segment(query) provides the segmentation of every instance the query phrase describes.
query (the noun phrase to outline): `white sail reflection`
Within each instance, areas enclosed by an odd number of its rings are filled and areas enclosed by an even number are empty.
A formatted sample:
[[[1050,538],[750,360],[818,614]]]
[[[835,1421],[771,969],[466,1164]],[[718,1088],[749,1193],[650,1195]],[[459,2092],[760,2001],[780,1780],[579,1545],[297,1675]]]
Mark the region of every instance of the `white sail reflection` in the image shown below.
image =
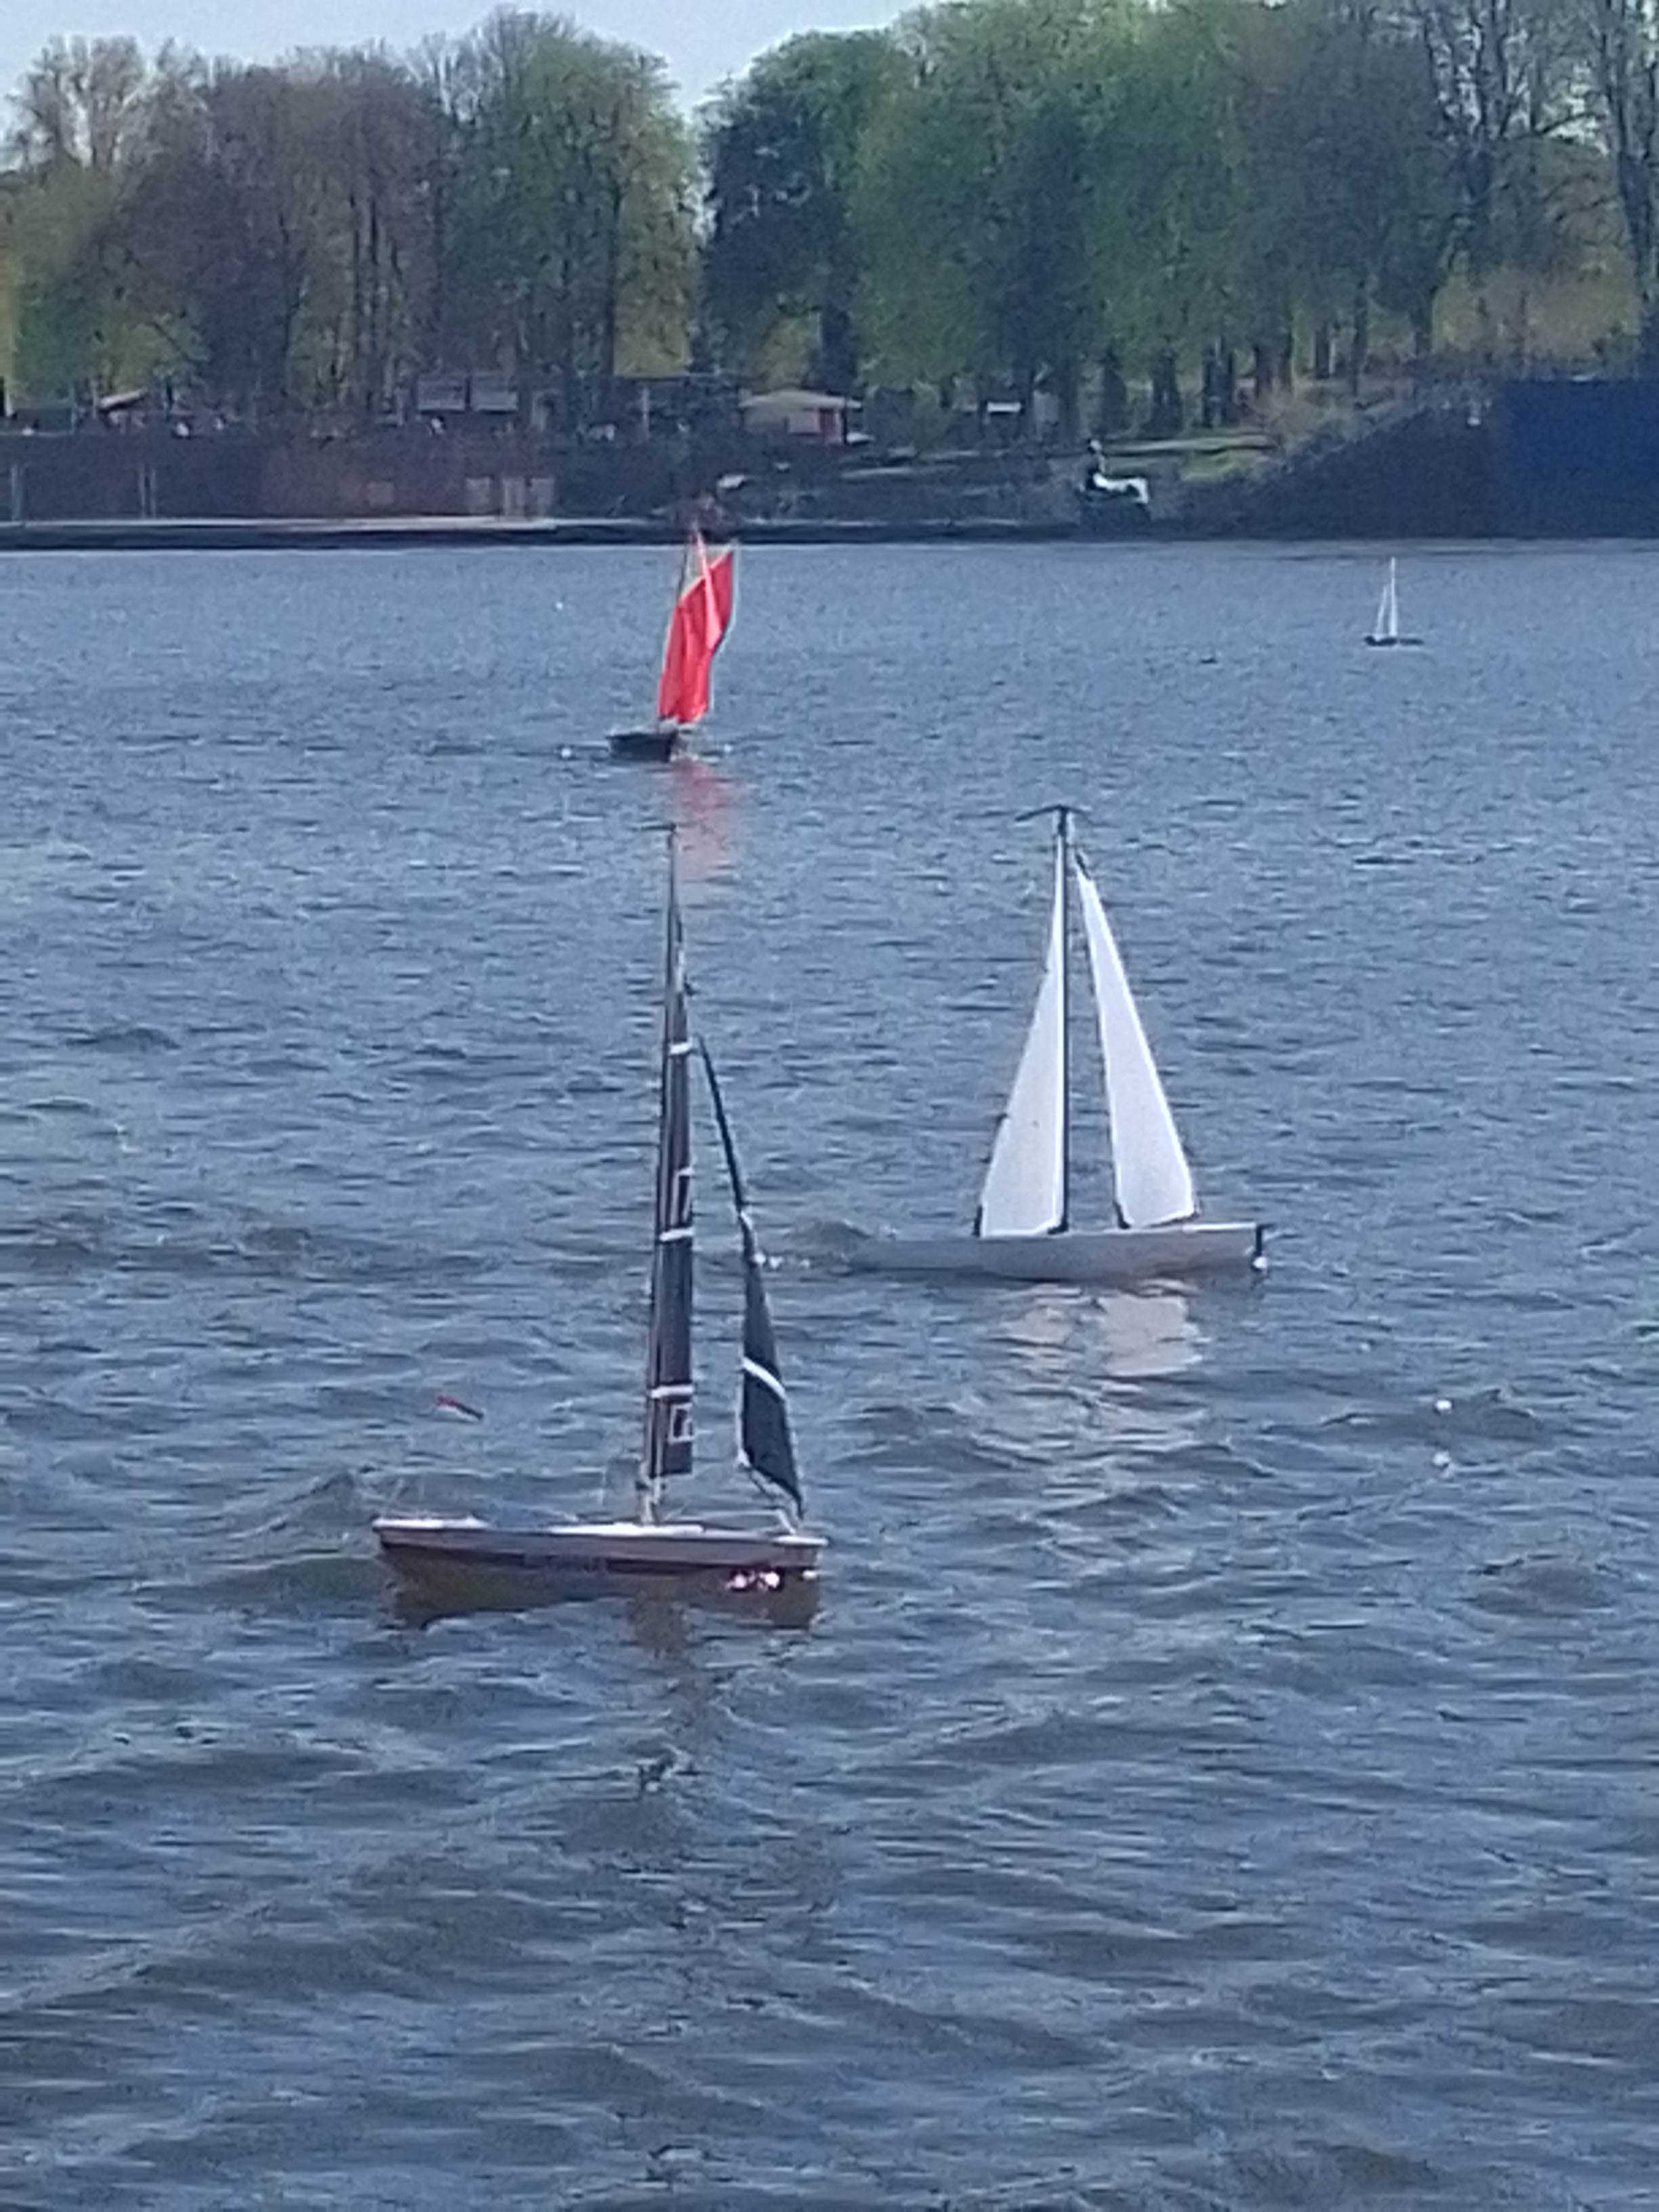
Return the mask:
[[[1069,1286],[1034,1285],[1005,1316],[990,1346],[1010,1355],[1006,1387],[986,1394],[996,1407],[996,1424],[1019,1454],[1093,1457],[1103,1447],[1127,1454],[1162,1455],[1189,1446],[1198,1437],[1199,1409],[1162,1386],[1201,1364],[1205,1342],[1188,1296],[1174,1287],[1105,1288],[1082,1294]]]

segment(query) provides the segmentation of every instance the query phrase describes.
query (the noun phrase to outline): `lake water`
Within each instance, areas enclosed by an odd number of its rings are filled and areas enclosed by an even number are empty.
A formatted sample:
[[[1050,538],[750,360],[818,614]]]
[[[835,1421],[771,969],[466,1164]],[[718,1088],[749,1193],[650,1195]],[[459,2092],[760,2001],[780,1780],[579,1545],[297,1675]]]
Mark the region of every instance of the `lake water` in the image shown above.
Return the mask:
[[[704,763],[668,775],[611,765],[601,736],[647,707],[672,554],[552,551],[9,559],[0,568],[0,2203],[20,2206],[1599,2207],[1659,2202],[1656,1493],[1659,549],[1435,550],[1402,563],[1402,615],[1423,650],[1367,653],[1375,551],[1083,547],[747,552]],[[393,1503],[590,1504],[637,1431],[662,857],[655,823],[683,824],[692,969],[753,1180],[813,1516],[833,1539],[817,1619],[793,1632],[653,1602],[414,1620],[374,1556],[368,1522]],[[1265,1280],[1139,1293],[876,1282],[835,1269],[844,1227],[965,1224],[1031,995],[1046,902],[1046,831],[1020,809],[1073,799],[1210,1207],[1273,1224]],[[706,1146],[702,1499],[720,1501],[736,1279]],[[1092,1116],[1079,1213],[1105,1209]],[[440,1389],[485,1407],[479,1429],[434,1417]]]

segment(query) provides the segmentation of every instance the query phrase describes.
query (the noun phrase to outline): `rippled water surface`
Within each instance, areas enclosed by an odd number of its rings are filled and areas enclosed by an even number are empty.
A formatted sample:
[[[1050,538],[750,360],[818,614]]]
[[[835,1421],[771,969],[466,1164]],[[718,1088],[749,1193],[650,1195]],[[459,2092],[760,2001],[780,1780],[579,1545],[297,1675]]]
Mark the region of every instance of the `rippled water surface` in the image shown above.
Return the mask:
[[[0,569],[1,1274],[0,2199],[9,2205],[1628,2206],[1659,2186],[1655,1510],[1659,551],[1437,551],[1401,568],[1410,652],[1364,650],[1381,564],[1372,553],[1082,548],[746,553],[705,763],[666,775],[611,766],[601,735],[646,706],[672,555],[566,551],[10,559]],[[394,1502],[591,1504],[636,1432],[661,857],[653,823],[683,823],[693,969],[755,1182],[814,1514],[833,1539],[817,1619],[793,1632],[659,1602],[411,1618],[373,1553],[368,1522]],[[1138,1293],[872,1282],[832,1264],[844,1226],[965,1223],[1028,1004],[1043,921],[1044,831],[1018,811],[1061,797],[1091,809],[1085,836],[1210,1205],[1274,1224],[1265,1282]],[[704,1275],[704,1498],[720,1492],[734,1277],[722,1256]],[[487,1407],[480,1430],[434,1419],[439,1389]],[[1105,1206],[1091,1123],[1082,1212]]]

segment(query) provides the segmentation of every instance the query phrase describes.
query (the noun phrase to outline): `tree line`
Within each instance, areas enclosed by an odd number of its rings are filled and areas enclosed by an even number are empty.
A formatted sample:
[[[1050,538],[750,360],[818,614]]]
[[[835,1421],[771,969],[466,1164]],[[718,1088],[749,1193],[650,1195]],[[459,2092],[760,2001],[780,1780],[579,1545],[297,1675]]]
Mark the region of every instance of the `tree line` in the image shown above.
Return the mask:
[[[767,53],[688,120],[659,59],[556,17],[502,9],[469,34],[398,56],[380,48],[300,53],[276,66],[216,60],[117,39],[52,42],[20,85],[0,193],[0,360],[13,389],[40,395],[171,379],[243,419],[382,417],[422,370],[498,368],[573,427],[605,406],[619,374],[716,370],[857,390],[872,383],[1049,396],[1062,423],[1115,426],[1145,380],[1156,427],[1174,427],[1194,377],[1224,415],[1243,379],[1262,395],[1297,374],[1360,376],[1378,348],[1428,355],[1450,289],[1468,301],[1488,350],[1499,348],[1493,300],[1522,303],[1572,276],[1600,279],[1613,356],[1659,371],[1659,0],[945,0],[878,32],[803,35]]]

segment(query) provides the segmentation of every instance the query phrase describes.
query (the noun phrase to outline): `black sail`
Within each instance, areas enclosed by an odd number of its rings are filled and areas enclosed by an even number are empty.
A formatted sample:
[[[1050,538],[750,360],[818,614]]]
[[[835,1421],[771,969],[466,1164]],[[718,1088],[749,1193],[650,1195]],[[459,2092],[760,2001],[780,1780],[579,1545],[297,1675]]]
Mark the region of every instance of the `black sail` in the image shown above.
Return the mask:
[[[693,1304],[693,1234],[689,1027],[684,937],[671,842],[665,960],[654,1229],[651,1277],[643,1447],[638,1489],[641,1518],[655,1518],[663,1481],[690,1472],[693,1449],[692,1333]]]
[[[783,1496],[798,1512],[802,1498],[788,1415],[787,1394],[781,1376],[757,1245],[731,1128],[714,1064],[705,1044],[699,1041],[740,1231],[744,1284],[744,1308],[738,1414],[738,1443],[741,1460],[754,1475]]]

